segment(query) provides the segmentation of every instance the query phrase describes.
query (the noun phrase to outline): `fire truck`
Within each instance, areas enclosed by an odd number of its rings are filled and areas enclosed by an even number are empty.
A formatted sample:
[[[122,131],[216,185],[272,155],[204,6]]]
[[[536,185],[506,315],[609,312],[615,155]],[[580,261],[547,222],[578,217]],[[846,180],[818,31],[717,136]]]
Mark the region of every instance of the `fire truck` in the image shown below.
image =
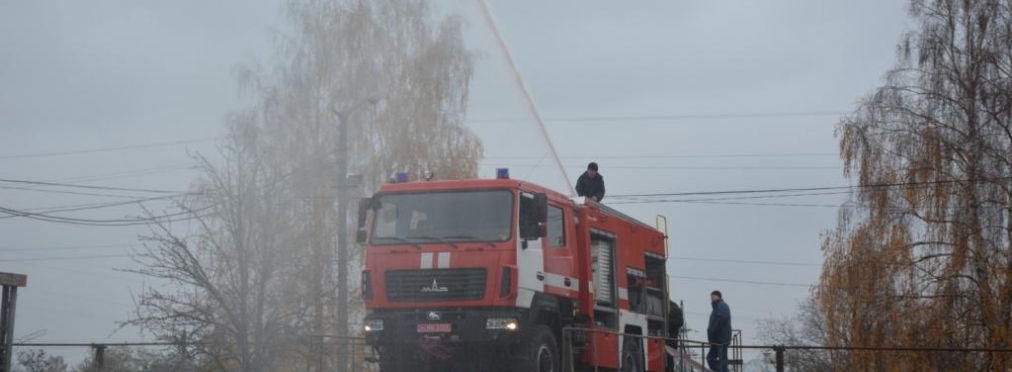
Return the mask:
[[[362,325],[367,343],[372,347],[381,372],[432,371],[526,371],[549,372],[573,369],[643,372],[665,370],[666,311],[668,300],[666,222],[651,226],[588,198],[570,197],[530,182],[510,179],[506,169],[499,169],[495,179],[409,182],[399,174],[399,182],[383,185],[375,195],[360,202],[357,239],[367,252],[361,278],[362,295],[368,312]]]

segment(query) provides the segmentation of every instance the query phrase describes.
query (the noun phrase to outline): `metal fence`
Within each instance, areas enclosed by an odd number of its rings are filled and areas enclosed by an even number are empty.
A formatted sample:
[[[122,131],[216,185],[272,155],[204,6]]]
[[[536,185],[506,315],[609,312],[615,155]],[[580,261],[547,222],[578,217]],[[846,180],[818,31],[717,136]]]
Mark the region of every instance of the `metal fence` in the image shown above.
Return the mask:
[[[573,348],[573,341],[577,333],[586,333],[585,337],[594,349],[592,368],[595,372],[600,371],[597,366],[599,357],[603,354],[613,353],[619,356],[618,360],[624,360],[628,357],[639,358],[644,358],[643,355],[624,355],[621,344],[614,350],[601,350],[594,345],[596,338],[589,336],[595,333],[601,333],[629,339],[658,341],[665,346],[664,358],[671,362],[670,370],[676,372],[687,372],[708,371],[706,357],[710,347],[716,345],[704,342],[658,336],[631,334],[622,333],[617,331],[598,329],[590,330],[582,328],[565,328],[563,332],[563,372],[575,372],[577,364],[574,359],[577,354]],[[727,363],[730,371],[742,371],[742,364],[741,332],[737,330],[733,333],[732,341],[729,347]],[[672,348],[666,345],[672,340],[678,348]]]
[[[819,352],[827,354],[827,361],[833,360],[828,355],[833,353],[837,356],[843,355],[852,357],[866,355],[877,356],[889,363],[901,363],[916,356],[941,360],[963,357],[968,360],[979,359],[983,356],[992,356],[998,364],[1007,367],[997,367],[1003,372],[1012,371],[1012,348],[962,348],[940,347],[885,347],[881,346],[871,347],[852,346],[838,347],[802,345],[743,345],[740,332],[736,332],[728,351],[728,371],[743,371],[743,350],[755,350],[764,356],[764,362],[777,372],[786,372],[788,365],[788,357],[806,353]],[[574,359],[578,354],[572,345],[577,333],[585,333],[584,339],[593,346],[595,338],[588,335],[595,333],[604,333],[618,337],[642,340],[677,341],[678,349],[674,350],[673,361],[670,371],[681,372],[708,372],[706,356],[711,346],[717,346],[707,342],[623,333],[610,330],[575,328],[565,328],[563,332],[562,372],[576,372],[579,364]],[[615,350],[601,350],[594,346],[595,354],[591,356],[596,361],[603,355],[609,354],[624,357],[622,347],[618,346]],[[851,370],[845,367],[835,368],[831,365],[827,365],[826,371],[838,370],[842,372]],[[597,372],[599,368],[591,367],[587,369]],[[672,352],[667,350],[666,356]]]
[[[17,368],[20,356],[38,356],[38,351],[44,351],[46,356],[58,356],[70,350],[78,360],[65,360],[65,370],[80,370],[85,372],[122,371],[177,372],[198,370],[208,364],[207,356],[201,354],[208,344],[161,342],[135,343],[14,343],[14,364]],[[770,369],[780,372],[789,371],[790,358],[810,353],[822,353],[824,357],[841,356],[859,359],[866,356],[870,359],[877,357],[891,364],[903,363],[919,357],[921,362],[928,358],[938,359],[943,364],[946,360],[963,361],[992,357],[999,366],[1012,366],[1012,349],[1002,348],[866,347],[839,347],[792,345],[738,345],[729,350],[731,360],[743,350],[755,350],[764,355]],[[378,372],[374,351],[362,338],[341,338],[326,336],[317,336],[288,344],[278,351],[280,356],[276,361],[286,371],[340,371],[344,362],[349,372]],[[671,371],[678,372],[707,372],[705,356],[711,344],[698,341],[679,339]],[[588,333],[605,333],[615,336],[666,343],[672,339],[659,336],[645,336],[606,330],[590,330],[578,328],[565,328],[563,332],[561,372],[576,372],[579,365],[575,359],[577,354],[572,345],[577,332]],[[592,357],[602,357],[610,353],[614,356],[624,356],[620,346],[612,350],[598,350]],[[853,369],[831,366],[822,370],[846,372]],[[57,359],[35,358],[34,363],[56,363]],[[1010,367],[994,367],[974,370],[989,370],[1012,371]],[[741,364],[730,364],[729,370],[741,369]],[[968,370],[956,367],[948,369],[939,366],[936,370]],[[39,368],[33,370],[57,370],[61,369]],[[588,343],[592,343],[593,337],[586,337]]]
[[[95,343],[14,343],[14,370],[26,370],[65,371],[78,370],[87,372],[118,371],[145,371],[168,372],[201,370],[204,366],[215,365],[215,359],[208,356],[208,351],[223,350],[206,343],[159,342]],[[375,372],[379,369],[372,348],[361,338],[342,338],[327,336],[315,336],[289,343],[282,343],[272,349],[277,355],[274,361],[288,371],[328,371]]]

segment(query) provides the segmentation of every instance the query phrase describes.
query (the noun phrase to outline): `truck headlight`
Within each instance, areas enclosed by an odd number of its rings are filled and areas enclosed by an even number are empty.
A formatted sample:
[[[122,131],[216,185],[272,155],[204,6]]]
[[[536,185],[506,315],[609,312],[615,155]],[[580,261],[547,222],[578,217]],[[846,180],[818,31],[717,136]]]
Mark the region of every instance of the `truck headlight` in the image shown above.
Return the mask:
[[[383,320],[368,320],[365,322],[364,331],[367,332],[375,332],[384,330],[384,324]]]
[[[493,330],[501,330],[514,331],[518,329],[519,325],[517,319],[513,318],[488,318],[486,324],[486,329]]]

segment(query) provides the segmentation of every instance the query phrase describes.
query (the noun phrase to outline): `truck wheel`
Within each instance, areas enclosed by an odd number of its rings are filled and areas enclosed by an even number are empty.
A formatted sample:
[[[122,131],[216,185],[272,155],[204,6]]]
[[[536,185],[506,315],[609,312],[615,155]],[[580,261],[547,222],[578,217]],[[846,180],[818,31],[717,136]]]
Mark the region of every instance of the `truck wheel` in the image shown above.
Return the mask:
[[[623,340],[622,355],[622,362],[621,371],[626,372],[643,372],[642,363],[642,357],[639,345],[640,342],[638,338],[627,338]]]
[[[517,372],[559,372],[560,359],[554,334],[547,326],[540,325],[527,337],[522,341],[518,363]]]

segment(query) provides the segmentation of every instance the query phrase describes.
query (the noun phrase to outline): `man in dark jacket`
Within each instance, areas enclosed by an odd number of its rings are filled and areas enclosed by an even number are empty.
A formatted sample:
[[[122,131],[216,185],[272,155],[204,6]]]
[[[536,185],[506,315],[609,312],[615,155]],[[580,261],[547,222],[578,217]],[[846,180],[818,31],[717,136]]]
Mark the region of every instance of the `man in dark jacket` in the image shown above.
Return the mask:
[[[677,339],[684,324],[684,319],[682,310],[674,301],[669,301],[669,307],[667,317],[668,336],[670,340],[668,340],[668,345],[677,349]]]
[[[721,292],[717,291],[712,291],[711,296],[712,310],[707,331],[708,335],[708,341],[711,345],[707,357],[709,369],[715,372],[728,372],[728,347],[731,341],[732,334],[731,321],[731,315],[728,305],[723,301]]]
[[[669,307],[667,317],[667,321],[668,339],[666,345],[674,349],[676,357],[678,354],[678,339],[682,328],[684,324],[684,319],[682,310],[674,301],[669,301]],[[667,371],[674,371],[675,360],[674,357],[666,353],[668,356],[667,361]]]
[[[602,175],[598,173],[598,166],[595,162],[591,162],[588,166],[587,171],[585,172],[579,177],[576,185],[576,189],[578,196],[590,198],[597,202],[601,202],[605,194],[605,187]]]

